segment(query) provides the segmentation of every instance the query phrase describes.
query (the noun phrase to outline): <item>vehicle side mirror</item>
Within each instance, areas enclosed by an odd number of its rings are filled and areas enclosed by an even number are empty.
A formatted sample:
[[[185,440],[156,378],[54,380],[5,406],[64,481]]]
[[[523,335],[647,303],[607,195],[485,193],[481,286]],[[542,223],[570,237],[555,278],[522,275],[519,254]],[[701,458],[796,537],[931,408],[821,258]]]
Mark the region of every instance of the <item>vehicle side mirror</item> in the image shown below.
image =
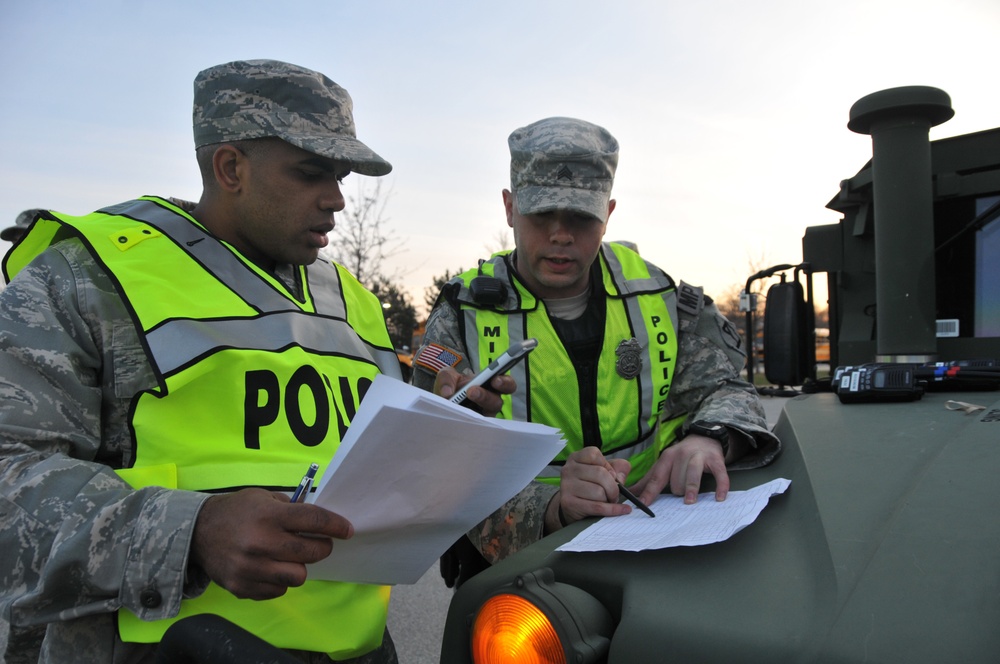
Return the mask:
[[[765,306],[763,338],[763,352],[766,378],[774,385],[801,385],[809,374],[809,368],[812,362],[810,350],[812,339],[802,284],[796,281],[778,283],[768,288]]]

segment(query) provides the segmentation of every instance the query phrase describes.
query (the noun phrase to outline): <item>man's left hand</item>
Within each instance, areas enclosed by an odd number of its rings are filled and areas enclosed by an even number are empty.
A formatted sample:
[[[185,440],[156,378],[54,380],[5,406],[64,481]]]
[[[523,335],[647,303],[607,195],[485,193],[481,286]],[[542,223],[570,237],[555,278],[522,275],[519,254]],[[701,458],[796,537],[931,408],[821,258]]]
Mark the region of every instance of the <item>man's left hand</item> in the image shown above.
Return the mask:
[[[725,500],[730,484],[721,445],[717,440],[697,435],[690,435],[669,446],[661,455],[653,467],[634,487],[643,503],[650,505],[668,484],[672,494],[684,497],[684,504],[696,503],[703,474],[711,472],[716,481],[715,497],[717,501]]]
[[[502,407],[501,394],[511,394],[517,389],[516,381],[508,375],[501,375],[493,378],[489,383],[489,390],[480,385],[470,388],[467,394],[467,399],[474,404],[481,413],[488,417],[495,417]],[[434,393],[445,398],[450,398],[467,383],[473,379],[474,375],[462,375],[450,367],[441,370],[436,377],[434,385]]]

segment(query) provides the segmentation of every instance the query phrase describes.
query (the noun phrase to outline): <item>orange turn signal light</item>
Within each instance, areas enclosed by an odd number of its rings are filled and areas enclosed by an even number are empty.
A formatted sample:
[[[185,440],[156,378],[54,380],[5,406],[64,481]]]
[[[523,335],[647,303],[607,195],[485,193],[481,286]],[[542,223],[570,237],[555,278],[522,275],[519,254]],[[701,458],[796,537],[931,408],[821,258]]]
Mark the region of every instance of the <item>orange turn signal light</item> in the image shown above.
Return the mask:
[[[492,597],[482,606],[477,617],[472,637],[473,661],[477,664],[497,664],[515,662],[526,664],[566,664],[566,659],[561,642],[555,629],[545,614],[527,599],[511,594],[500,594]]]
[[[605,660],[609,648],[612,620],[606,608],[595,598],[577,587],[562,583],[556,583],[551,569],[543,569],[517,577],[513,584],[500,589],[488,598],[478,610],[472,627],[471,646],[473,664],[592,664]]]

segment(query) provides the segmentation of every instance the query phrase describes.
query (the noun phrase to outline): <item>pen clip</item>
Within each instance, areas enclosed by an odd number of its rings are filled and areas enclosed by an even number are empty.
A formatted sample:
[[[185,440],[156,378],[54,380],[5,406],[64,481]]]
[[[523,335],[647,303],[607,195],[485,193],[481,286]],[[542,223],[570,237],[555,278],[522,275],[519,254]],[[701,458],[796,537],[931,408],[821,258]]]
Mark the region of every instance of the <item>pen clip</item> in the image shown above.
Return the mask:
[[[314,482],[313,478],[309,477],[305,482],[302,488],[301,494],[298,502],[306,502],[310,492],[312,489]]]
[[[319,465],[315,462],[310,464],[309,468],[296,488],[291,498],[291,503],[299,503],[304,501],[312,487]]]

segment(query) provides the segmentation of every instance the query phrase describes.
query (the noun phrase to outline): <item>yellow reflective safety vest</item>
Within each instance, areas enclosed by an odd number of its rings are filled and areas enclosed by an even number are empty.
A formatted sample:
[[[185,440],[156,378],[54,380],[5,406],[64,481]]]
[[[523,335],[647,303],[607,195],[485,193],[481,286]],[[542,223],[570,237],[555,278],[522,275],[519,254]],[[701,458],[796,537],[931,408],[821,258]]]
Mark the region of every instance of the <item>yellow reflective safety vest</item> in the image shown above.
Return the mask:
[[[300,302],[280,282],[210,235],[197,221],[162,198],[144,197],[79,218],[47,213],[13,251],[6,265],[12,275],[51,243],[70,233],[80,238],[113,279],[135,323],[157,381],[156,387],[133,397],[131,411],[135,465],[117,472],[135,488],[151,486],[214,492],[257,486],[280,490],[295,487],[311,461],[324,466],[331,459],[366,390],[378,373],[400,377],[399,367],[377,299],[343,268],[324,261],[298,268],[304,294]],[[119,612],[119,630],[123,641],[158,642],[167,628],[182,617],[205,612],[221,615],[278,647],[326,653],[339,660],[378,648],[383,636],[389,596],[389,587],[325,581],[309,581],[279,598],[265,601],[241,600],[214,584],[199,598],[183,600],[177,618],[144,622],[124,607]]]
[[[450,282],[449,300],[459,308],[461,331],[472,367],[482,369],[513,342],[537,337],[538,347],[510,371],[519,386],[514,395],[506,395],[500,417],[539,422],[561,429],[568,444],[537,479],[557,483],[564,460],[598,436],[602,452],[609,458],[627,458],[633,466],[627,481],[635,482],[645,474],[665,448],[674,441],[683,417],[660,423],[672,379],[677,351],[677,290],[671,277],[627,247],[614,243],[603,243],[598,258],[601,282],[591,286],[602,289],[606,299],[606,313],[597,368],[596,403],[582,403],[578,373],[542,302],[522,284],[509,262],[509,252],[501,252]],[[506,288],[506,300],[497,306],[476,302],[469,285],[476,277],[497,278]],[[581,413],[582,409],[594,409],[600,431],[584,432]]]

